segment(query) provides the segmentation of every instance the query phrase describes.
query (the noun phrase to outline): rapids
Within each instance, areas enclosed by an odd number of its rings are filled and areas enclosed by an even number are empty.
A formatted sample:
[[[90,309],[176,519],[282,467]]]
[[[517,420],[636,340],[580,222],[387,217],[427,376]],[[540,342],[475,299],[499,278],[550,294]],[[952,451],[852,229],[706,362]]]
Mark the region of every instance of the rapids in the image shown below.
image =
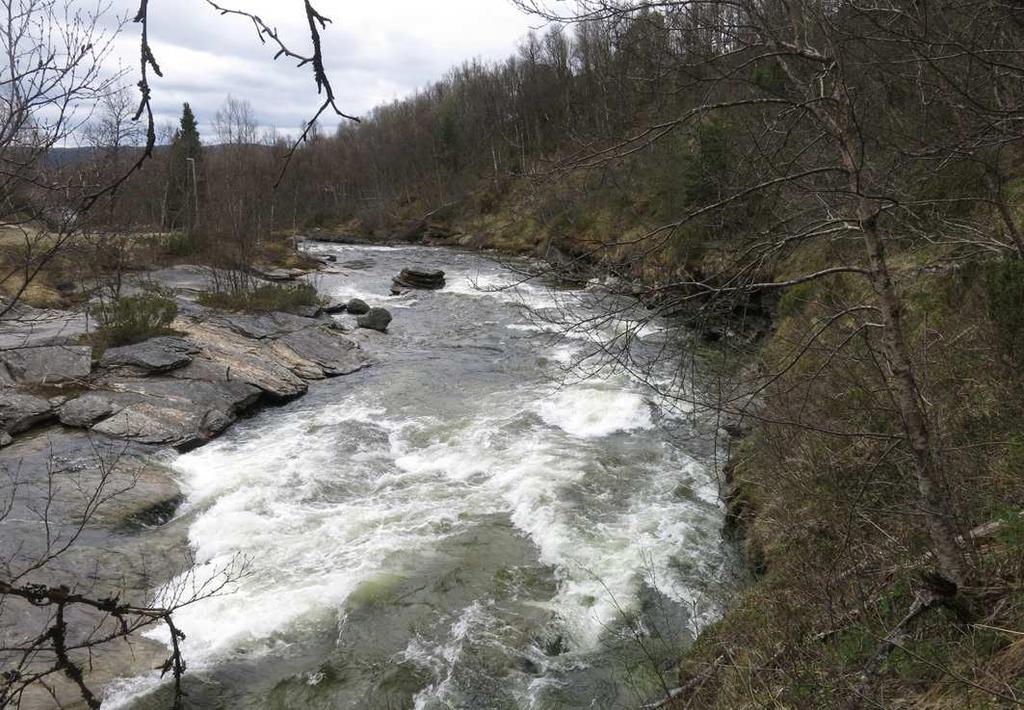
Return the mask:
[[[187,500],[182,508],[199,578],[242,554],[251,567],[231,592],[182,609],[176,618],[186,637],[188,706],[205,708],[460,709],[629,708],[656,697],[673,678],[672,662],[695,632],[719,612],[713,590],[735,565],[721,534],[722,512],[707,444],[691,434],[690,421],[665,410],[638,384],[621,374],[565,383],[560,368],[591,336],[558,337],[522,307],[543,313],[571,295],[529,283],[507,291],[477,290],[513,281],[512,272],[480,255],[447,250],[316,245],[313,250],[337,256],[335,268],[316,277],[320,289],[337,300],[355,297],[389,308],[395,317],[388,334],[363,333],[376,365],[359,373],[314,384],[306,396],[238,423],[225,436],[174,461]],[[163,708],[168,688],[153,674],[115,683],[103,707]],[[444,291],[389,296],[390,277],[409,264],[444,269],[449,283]],[[660,329],[650,328],[643,339],[657,345]]]

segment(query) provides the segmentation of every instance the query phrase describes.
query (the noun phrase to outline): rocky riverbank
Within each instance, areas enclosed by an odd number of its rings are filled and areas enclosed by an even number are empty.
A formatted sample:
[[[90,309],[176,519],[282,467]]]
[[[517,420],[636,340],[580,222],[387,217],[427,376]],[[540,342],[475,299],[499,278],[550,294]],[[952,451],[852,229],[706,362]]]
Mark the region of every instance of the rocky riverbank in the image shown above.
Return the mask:
[[[305,392],[310,381],[347,374],[369,365],[369,360],[356,341],[342,333],[332,318],[311,318],[284,313],[232,314],[194,308],[171,324],[181,335],[158,337],[136,344],[110,349],[94,362],[91,346],[77,344],[70,322],[63,330],[72,334],[59,338],[35,339],[25,330],[23,343],[0,351],[0,426],[8,438],[54,419],[66,426],[89,429],[104,436],[141,443],[187,448],[207,441],[232,423],[242,413],[260,403],[286,401]]]
[[[180,266],[139,275],[128,289],[156,286],[173,296],[179,310],[168,334],[100,352],[87,343],[92,324],[85,313],[18,306],[0,325],[0,467],[6,482],[3,499],[11,502],[9,513],[0,516],[0,560],[11,570],[23,569],[62,551],[26,580],[67,587],[99,598],[111,595],[146,602],[151,591],[187,563],[185,528],[173,519],[184,495],[165,464],[167,452],[189,450],[214,438],[242,416],[261,406],[282,403],[303,395],[314,381],[353,373],[372,364],[358,340],[374,336],[349,331],[341,321],[326,313],[229,313],[197,305],[196,298],[207,285],[208,269]],[[151,667],[155,651],[142,639],[131,649],[102,651],[93,666],[94,684]],[[40,632],[46,620],[32,613],[16,614],[13,610],[1,620],[4,639],[31,638]],[[62,700],[75,701],[77,691],[58,682],[55,689]],[[50,707],[51,697],[26,697],[24,707]]]

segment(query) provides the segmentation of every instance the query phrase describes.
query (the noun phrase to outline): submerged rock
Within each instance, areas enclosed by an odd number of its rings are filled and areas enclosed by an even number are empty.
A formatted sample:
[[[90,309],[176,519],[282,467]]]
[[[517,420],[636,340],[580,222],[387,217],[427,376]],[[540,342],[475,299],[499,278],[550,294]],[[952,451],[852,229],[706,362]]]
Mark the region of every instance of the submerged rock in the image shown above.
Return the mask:
[[[357,318],[358,327],[375,330],[381,332],[385,332],[392,319],[392,315],[388,310],[379,307],[375,307],[370,309],[367,313]]]
[[[348,312],[354,315],[361,315],[369,312],[370,306],[364,301],[357,298],[353,298],[347,302],[346,307]]]
[[[405,268],[401,272],[393,281],[393,286],[409,288],[435,290],[445,287],[445,276],[444,271],[415,268]]]

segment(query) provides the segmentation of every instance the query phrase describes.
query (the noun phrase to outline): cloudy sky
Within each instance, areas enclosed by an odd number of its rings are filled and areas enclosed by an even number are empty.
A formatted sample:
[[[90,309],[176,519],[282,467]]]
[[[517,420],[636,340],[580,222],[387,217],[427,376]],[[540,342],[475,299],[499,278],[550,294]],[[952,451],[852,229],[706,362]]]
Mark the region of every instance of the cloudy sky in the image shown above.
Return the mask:
[[[342,110],[362,116],[377,104],[406,96],[441,76],[450,67],[468,58],[501,59],[513,52],[519,40],[537,21],[522,14],[507,0],[317,0],[313,5],[333,22],[323,34],[325,59]],[[165,76],[151,80],[158,121],[177,120],[182,101],[189,101],[208,136],[210,120],[228,94],[251,101],[260,124],[292,132],[320,105],[310,71],[283,60],[272,61],[274,50],[268,45],[261,45],[251,23],[241,17],[220,15],[201,0],[150,0],[150,42]],[[299,53],[309,53],[309,34],[301,0],[217,0],[221,6],[255,12],[269,25],[276,26],[282,38]],[[128,23],[117,41],[116,60],[134,71],[138,61],[138,25]],[[114,8],[124,14],[133,14],[139,0],[115,0]]]

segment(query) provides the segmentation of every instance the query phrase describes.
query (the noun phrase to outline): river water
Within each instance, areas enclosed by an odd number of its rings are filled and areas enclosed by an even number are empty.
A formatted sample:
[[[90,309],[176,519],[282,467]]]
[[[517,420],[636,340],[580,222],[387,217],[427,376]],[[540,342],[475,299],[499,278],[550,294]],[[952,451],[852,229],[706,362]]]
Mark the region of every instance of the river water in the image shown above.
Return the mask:
[[[531,282],[509,290],[492,290],[515,280],[513,272],[479,254],[434,249],[317,245],[315,251],[337,256],[332,272],[317,276],[320,289],[336,298],[360,297],[390,309],[395,317],[388,334],[362,333],[376,364],[360,373],[313,384],[305,397],[238,423],[223,437],[174,461],[187,500],[180,513],[188,523],[198,579],[244,555],[249,571],[228,593],[187,607],[178,614],[187,660],[188,706],[201,708],[502,709],[630,708],[656,697],[673,681],[673,663],[695,631],[719,612],[715,590],[735,566],[720,533],[723,516],[708,448],[680,413],[668,413],[640,384],[621,374],[565,381],[562,367],[603,332],[558,337],[523,306],[543,314],[586,293],[558,291]],[[120,682],[108,690],[106,707],[165,708],[167,686],[148,676]],[[449,283],[443,291],[389,296],[390,278],[410,264],[444,269]],[[635,346],[659,348],[664,332],[648,326]]]

